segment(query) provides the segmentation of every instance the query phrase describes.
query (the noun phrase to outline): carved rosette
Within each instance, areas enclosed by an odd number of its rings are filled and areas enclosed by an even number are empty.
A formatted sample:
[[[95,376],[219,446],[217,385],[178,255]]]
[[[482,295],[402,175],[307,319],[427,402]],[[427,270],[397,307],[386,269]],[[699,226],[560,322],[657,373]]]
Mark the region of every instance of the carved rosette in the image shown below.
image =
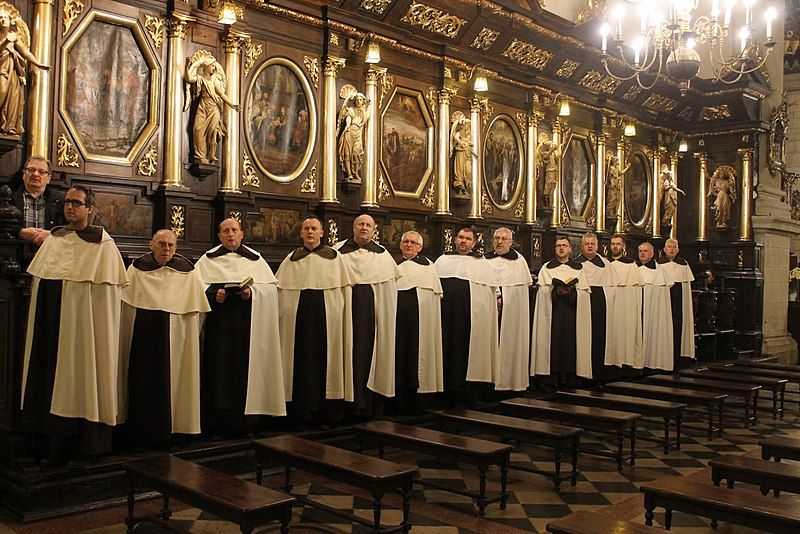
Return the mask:
[[[85,6],[81,0],[65,0],[63,7],[63,22],[64,26],[63,35],[65,35],[70,29],[72,25],[82,12]]]
[[[484,191],[483,189],[481,199],[481,207],[483,212],[490,215],[493,211],[493,206],[485,189]]]
[[[154,46],[158,49],[161,49],[163,43],[165,30],[165,23],[164,19],[158,17],[154,17],[150,15],[145,15],[145,21],[144,26],[153,41]]]
[[[430,179],[430,184],[425,193],[422,197],[421,200],[422,205],[427,208],[433,208],[434,203],[435,183],[435,178]]]
[[[470,46],[473,48],[483,51],[488,50],[493,45],[500,34],[500,32],[484,26],[477,35]]]
[[[254,66],[256,61],[260,57],[264,50],[263,45],[259,44],[254,44],[251,39],[247,44],[246,49],[244,55],[244,73],[246,77]],[[316,88],[316,81],[315,86]]]
[[[427,31],[438,34],[451,39],[457,36],[462,27],[468,22],[467,20],[434,7],[429,6],[413,0],[405,15],[401,20],[408,25],[420,28]]]
[[[384,200],[390,196],[390,192],[382,173],[379,173],[378,180],[377,200],[380,202]]]
[[[319,71],[319,62],[318,58],[304,55],[302,59],[303,59],[303,63],[309,73],[309,77],[315,89],[318,89]]]
[[[64,167],[79,167],[79,158],[77,150],[74,147],[65,134],[61,134],[57,141],[57,161],[59,166]]]
[[[185,232],[185,206],[174,205],[171,207],[170,218],[170,228],[176,236],[179,239],[183,237]]]
[[[384,13],[388,7],[392,4],[394,0],[362,0],[359,5],[359,9],[367,11],[380,15]]]
[[[243,222],[242,219],[242,212],[239,210],[230,210],[228,216],[230,218],[238,222],[240,226],[241,226]]]
[[[443,235],[443,248],[445,252],[453,252],[453,232],[451,228],[445,228]]]
[[[337,222],[333,219],[328,219],[328,227],[327,231],[328,235],[328,241],[329,247],[333,245],[337,242],[338,238],[338,226]]]
[[[317,161],[315,161],[312,166],[307,175],[300,188],[300,193],[315,193],[317,184]]]
[[[247,154],[242,154],[242,186],[260,187],[260,178],[255,169],[251,160]]]
[[[138,163],[137,168],[137,173],[142,176],[150,177],[156,174],[158,166],[158,153],[155,143],[148,150]]]

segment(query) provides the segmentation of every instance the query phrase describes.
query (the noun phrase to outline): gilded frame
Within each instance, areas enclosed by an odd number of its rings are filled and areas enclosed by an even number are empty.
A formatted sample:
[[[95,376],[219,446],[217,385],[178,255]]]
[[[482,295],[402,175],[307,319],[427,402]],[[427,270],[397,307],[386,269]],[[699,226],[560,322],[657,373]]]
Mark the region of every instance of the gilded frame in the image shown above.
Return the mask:
[[[644,212],[642,218],[638,220],[634,220],[631,216],[631,212],[628,203],[628,193],[626,188],[622,193],[622,201],[625,202],[625,214],[633,226],[640,229],[645,228],[650,220],[650,216],[652,208],[652,189],[653,185],[652,174],[652,165],[645,152],[636,149],[631,155],[631,167],[625,175],[623,183],[623,187],[627,187],[630,182],[629,173],[631,173],[634,167],[633,162],[634,158],[639,158],[642,162],[645,173],[645,196],[646,200]]]
[[[93,9],[81,21],[61,47],[60,55],[61,67],[59,79],[59,112],[78,148],[86,161],[121,165],[132,165],[157,129],[160,106],[159,98],[160,90],[160,69],[158,59],[150,48],[150,44],[138,19]],[[67,109],[68,59],[69,53],[95,21],[104,22],[124,27],[130,30],[141,53],[150,70],[147,121],[125,157],[113,156],[93,153],[89,151]]]
[[[435,125],[427,103],[421,91],[402,87],[395,87],[386,105],[381,112],[381,116],[379,136],[380,154],[379,158],[381,170],[386,178],[394,196],[401,198],[420,199],[434,171],[435,157]],[[395,98],[398,94],[410,97],[415,100],[426,127],[426,167],[422,177],[414,193],[396,189],[384,160],[384,145],[383,141],[384,135],[385,116]]]
[[[524,189],[525,159],[526,155],[521,133],[517,122],[509,115],[500,113],[491,120],[486,128],[482,141],[481,164],[483,171],[483,187],[491,201],[498,209],[504,211],[513,209],[518,202]],[[487,184],[486,161],[486,148],[490,133],[494,125],[501,120],[508,124],[514,139],[518,156],[518,174],[516,178],[514,191],[509,201],[502,203],[495,199],[494,194]]]
[[[302,175],[308,166],[313,155],[317,136],[317,113],[316,104],[310,83],[299,65],[290,59],[283,56],[273,56],[260,64],[251,77],[245,96],[243,110],[249,110],[254,87],[260,75],[266,68],[277,65],[287,68],[299,81],[304,93],[309,116],[309,128],[307,144],[303,155],[296,167],[289,175],[276,175],[266,169],[256,153],[251,137],[247,133],[246,127],[250,119],[249,112],[242,118],[245,126],[245,141],[248,149],[257,167],[266,177],[275,182],[287,184],[294,181]]]
[[[596,170],[596,163],[589,138],[583,135],[572,133],[561,160],[561,188],[562,200],[571,220],[576,220],[585,222],[588,218],[596,199],[595,182],[594,178]],[[588,193],[582,212],[577,214],[572,213],[570,206],[566,198],[566,178],[565,171],[567,154],[571,148],[573,142],[576,142],[576,146],[586,154],[588,163]]]

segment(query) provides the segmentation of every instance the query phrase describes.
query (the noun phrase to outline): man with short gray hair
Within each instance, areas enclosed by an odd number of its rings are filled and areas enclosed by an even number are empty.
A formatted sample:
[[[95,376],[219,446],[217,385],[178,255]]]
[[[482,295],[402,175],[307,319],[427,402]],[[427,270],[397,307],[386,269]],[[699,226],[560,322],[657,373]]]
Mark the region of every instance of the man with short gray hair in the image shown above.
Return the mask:
[[[495,378],[495,389],[499,391],[522,391],[528,388],[530,378],[529,367],[530,339],[530,307],[529,286],[533,283],[529,267],[524,257],[513,249],[513,233],[509,228],[501,227],[494,231],[494,250],[484,255],[496,276],[498,289],[498,312],[500,316],[499,322],[498,343],[499,348],[497,370]]]
[[[651,243],[643,242],[638,247],[638,258],[637,265],[644,281],[642,306],[643,312],[643,337],[642,350],[644,357],[644,366],[651,369],[673,371],[673,334],[671,314],[669,289],[673,284],[667,273],[654,259],[654,249]]]

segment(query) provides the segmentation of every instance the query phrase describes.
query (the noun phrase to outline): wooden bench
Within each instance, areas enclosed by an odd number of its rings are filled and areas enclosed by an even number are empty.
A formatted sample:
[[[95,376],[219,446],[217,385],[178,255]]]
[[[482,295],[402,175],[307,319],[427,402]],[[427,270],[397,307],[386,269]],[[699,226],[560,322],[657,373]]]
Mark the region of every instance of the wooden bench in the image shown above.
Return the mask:
[[[663,440],[646,436],[638,435],[637,439],[657,442],[662,444],[665,454],[669,453],[670,448],[674,445],[676,449],[680,451],[681,427],[683,414],[686,404],[682,403],[664,401],[612,394],[605,392],[586,390],[562,390],[556,392],[554,397],[560,401],[583,406],[594,406],[629,412],[637,413],[645,417],[657,417],[663,420],[664,435]],[[672,443],[669,438],[671,421],[674,421],[676,432],[676,439]]]
[[[692,376],[702,374],[702,379],[707,379],[725,382],[735,382],[761,386],[763,390],[769,390],[772,394],[772,411],[773,419],[782,418],[784,413],[785,391],[788,380],[784,379],[758,376],[743,373],[743,368],[700,368],[696,369],[686,369],[679,371],[679,374]]]
[[[727,522],[769,532],[790,532],[800,530],[800,509],[787,505],[784,500],[765,497],[757,491],[744,488],[734,490],[697,482],[681,477],[669,477],[642,484],[640,491],[645,495],[644,499],[646,512],[645,521],[647,525],[652,525],[655,507],[666,508],[665,527],[668,531],[671,526],[672,514],[675,510],[711,519],[712,528],[716,528],[719,519],[723,519]]]
[[[500,501],[500,509],[505,509],[508,496],[507,491],[507,477],[510,455],[513,449],[510,445],[422,428],[386,421],[376,421],[352,427],[357,436],[359,450],[363,450],[365,442],[377,445],[380,459],[384,457],[384,446],[390,446],[460,462],[468,463],[477,466],[479,473],[479,493],[458,489],[433,481],[417,479],[415,483],[469,497],[476,500],[479,515],[484,517],[487,504]],[[486,472],[491,465],[499,465],[501,477],[501,491],[498,496],[486,499]]]
[[[411,527],[409,520],[411,491],[413,482],[418,473],[417,468],[397,464],[358,453],[290,435],[284,435],[254,441],[257,461],[257,483],[261,483],[265,461],[269,460],[285,467],[285,491],[292,492],[291,469],[295,468],[351,485],[368,491],[373,498],[373,518],[372,522],[303,497],[295,497],[299,501],[330,513],[370,527],[376,532],[382,533],[399,531],[408,532]],[[403,501],[403,519],[400,525],[385,527],[381,526],[381,500],[386,491],[400,490]]]
[[[744,404],[744,414],[745,426],[757,424],[757,414],[758,396],[761,386],[734,382],[723,382],[703,379],[688,375],[667,375],[662,374],[647,376],[646,382],[674,387],[724,393],[730,396],[742,397]]]
[[[773,378],[784,378],[795,384],[800,384],[800,371],[783,368],[765,368],[747,365],[740,365],[733,362],[710,366],[708,367],[713,370],[721,369],[725,370],[736,369],[740,372],[748,373],[755,376],[761,376]]]
[[[554,449],[554,471],[550,472],[527,466],[511,463],[509,467],[550,477],[553,482],[555,490],[559,492],[561,480],[570,479],[572,487],[577,484],[579,447],[582,430],[578,428],[499,415],[468,410],[459,410],[438,413],[439,422],[443,430],[459,432],[463,431],[479,433],[516,441],[518,443],[527,443]],[[567,474],[561,474],[561,463],[565,451],[571,451],[572,472]]]
[[[687,389],[661,386],[634,382],[612,382],[603,386],[608,392],[674,402],[680,402],[690,406],[704,407],[707,411],[708,423],[707,429],[708,441],[713,440],[715,431],[722,435],[724,428],[723,420],[724,402],[728,395]],[[718,417],[718,427],[714,427],[714,414],[716,410]]]
[[[516,398],[502,401],[501,406],[504,413],[525,418],[540,418],[571,426],[576,426],[585,430],[591,430],[614,434],[617,438],[617,449],[616,453],[583,449],[583,454],[592,454],[616,459],[618,470],[622,471],[624,460],[624,439],[627,434],[630,439],[630,466],[635,465],[636,425],[641,416],[637,414],[596,407],[581,406],[526,398]]]
[[[275,520],[281,523],[280,532],[288,534],[293,505],[297,500],[293,497],[173,456],[159,456],[126,462],[124,467],[128,481],[128,495],[127,499],[128,513],[125,522],[128,532],[133,531],[137,522],[152,521],[171,529],[175,528],[167,522],[171,516],[168,500],[173,497],[189,505],[209,512],[221,518],[239,525],[241,533],[251,533],[255,527]],[[135,493],[139,485],[156,490],[162,495],[163,507],[160,516],[136,517],[134,513]]]
[[[546,531],[555,534],[654,534],[658,530],[654,527],[620,520],[598,513],[585,510],[580,510],[546,524]]]
[[[741,361],[737,360],[732,362],[733,365],[741,367],[747,367],[771,370],[788,371],[800,373],[800,365],[793,365],[776,363],[752,361]]]
[[[766,495],[770,490],[774,490],[776,497],[781,490],[793,493],[800,493],[800,467],[791,465],[777,463],[740,455],[725,455],[710,460],[709,465],[712,469],[712,480],[715,485],[719,485],[721,480],[725,479],[729,488],[733,488],[735,482],[743,482],[759,486],[762,494]]]
[[[777,436],[773,436],[757,442],[762,450],[761,459],[768,460],[773,457],[777,463],[783,459],[796,460],[800,460],[800,441],[796,438]]]

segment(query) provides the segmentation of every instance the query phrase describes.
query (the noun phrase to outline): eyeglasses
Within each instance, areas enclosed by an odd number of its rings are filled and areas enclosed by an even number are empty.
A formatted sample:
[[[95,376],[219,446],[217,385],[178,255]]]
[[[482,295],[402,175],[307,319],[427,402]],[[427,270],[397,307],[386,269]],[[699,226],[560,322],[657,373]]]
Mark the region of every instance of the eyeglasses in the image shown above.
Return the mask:
[[[78,208],[82,206],[89,206],[88,204],[82,201],[75,199],[65,199],[64,202],[65,205],[70,205],[74,208]]]
[[[401,240],[400,243],[403,244],[421,245],[422,244],[411,240],[405,239],[406,240]]]
[[[23,171],[28,174],[37,174],[45,176],[50,174],[49,170],[30,167],[27,167],[23,169]]]
[[[511,241],[511,238],[499,236],[495,236],[494,239],[496,241]]]

